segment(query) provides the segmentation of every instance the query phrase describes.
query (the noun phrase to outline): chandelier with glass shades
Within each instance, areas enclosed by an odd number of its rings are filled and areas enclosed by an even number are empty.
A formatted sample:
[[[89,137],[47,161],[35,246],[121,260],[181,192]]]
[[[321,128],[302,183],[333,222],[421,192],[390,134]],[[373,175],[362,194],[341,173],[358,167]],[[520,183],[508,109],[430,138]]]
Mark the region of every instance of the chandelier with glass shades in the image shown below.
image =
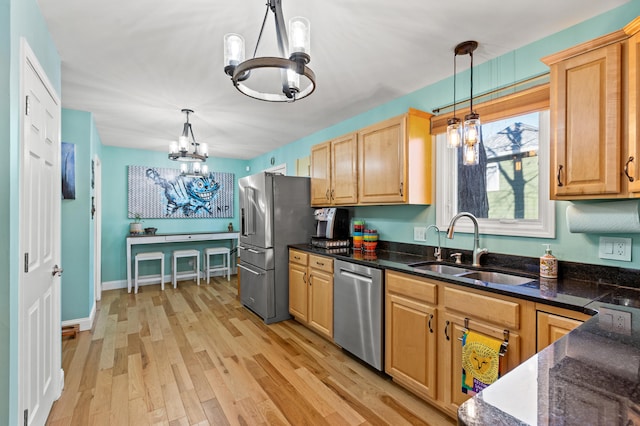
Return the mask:
[[[463,152],[463,165],[477,165],[479,162],[479,146],[481,127],[480,115],[473,110],[473,53],[477,48],[479,44],[475,41],[466,41],[457,45],[454,50],[454,88],[453,117],[448,120],[447,125],[447,145],[451,148],[459,148],[462,144]],[[456,55],[470,55],[470,99],[469,97],[470,109],[469,114],[465,115],[465,119],[461,126],[461,120],[455,116],[456,95],[455,97],[456,83]]]
[[[279,102],[291,102],[302,99],[310,95],[315,89],[315,74],[307,65],[310,61],[310,23],[305,17],[294,17],[289,20],[289,32],[288,37],[281,6],[281,0],[268,0],[265,14],[255,48],[253,58],[245,60],[245,49],[243,36],[231,33],[224,35],[224,72],[231,77],[232,82],[236,89],[245,95],[262,101]],[[256,57],[257,50],[261,39],[269,11],[274,13],[277,42],[280,57]]]
[[[181,162],[180,172],[184,176],[196,176],[208,174],[208,166],[204,163],[208,157],[208,149],[207,144],[196,142],[189,119],[189,115],[195,112],[190,109],[182,109],[181,111],[186,114],[186,121],[183,127],[183,131],[177,142],[174,141],[170,143],[168,158],[172,160]]]

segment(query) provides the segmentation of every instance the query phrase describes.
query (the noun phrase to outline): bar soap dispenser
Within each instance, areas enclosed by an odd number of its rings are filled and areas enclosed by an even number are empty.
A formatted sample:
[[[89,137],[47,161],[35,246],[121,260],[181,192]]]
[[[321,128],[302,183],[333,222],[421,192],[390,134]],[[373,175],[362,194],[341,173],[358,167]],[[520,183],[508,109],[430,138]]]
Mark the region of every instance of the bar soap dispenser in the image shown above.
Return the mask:
[[[549,244],[542,244],[546,245],[545,254],[540,257],[540,277],[545,278],[550,278],[554,279],[557,278],[558,270],[558,263],[557,258],[553,255]]]

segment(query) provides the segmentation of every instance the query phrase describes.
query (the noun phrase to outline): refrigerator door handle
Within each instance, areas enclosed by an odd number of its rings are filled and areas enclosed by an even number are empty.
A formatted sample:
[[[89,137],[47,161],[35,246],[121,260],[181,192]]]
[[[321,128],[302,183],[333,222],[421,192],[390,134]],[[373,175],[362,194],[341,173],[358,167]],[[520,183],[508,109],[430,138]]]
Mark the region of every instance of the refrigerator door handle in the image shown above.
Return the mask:
[[[246,226],[244,235],[254,235],[256,230],[255,229],[255,210],[256,206],[255,193],[255,188],[249,187],[245,189],[247,198],[246,209]]]
[[[242,269],[255,275],[263,275],[259,272],[256,272],[251,269],[250,269],[245,266],[241,264],[238,264],[237,266]]]
[[[251,252],[249,253],[260,254],[264,252],[252,249],[247,249],[247,251]]]

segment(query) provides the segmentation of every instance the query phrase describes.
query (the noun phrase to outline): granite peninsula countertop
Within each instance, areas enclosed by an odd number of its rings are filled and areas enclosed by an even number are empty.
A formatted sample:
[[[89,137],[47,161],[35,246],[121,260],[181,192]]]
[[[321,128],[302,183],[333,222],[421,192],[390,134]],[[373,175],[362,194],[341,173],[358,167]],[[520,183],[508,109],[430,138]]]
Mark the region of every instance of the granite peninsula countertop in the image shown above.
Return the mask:
[[[458,414],[458,423],[464,425],[548,425],[565,424],[588,425],[640,425],[640,287],[640,271],[587,265],[564,263],[560,279],[548,281],[539,278],[535,269],[535,258],[520,258],[513,262],[511,257],[497,256],[488,262],[498,270],[529,277],[531,281],[523,285],[511,286],[487,283],[481,286],[483,290],[583,312],[594,316],[576,329],[530,358],[478,394],[461,405]],[[323,249],[302,244],[289,247],[382,269],[389,269],[425,277],[429,277],[467,287],[478,288],[478,283],[473,280],[426,271],[417,270],[408,264],[432,259],[425,251],[414,253],[393,250],[395,245],[383,246],[390,249],[368,254],[348,249]],[[598,314],[604,308],[629,312],[631,316],[631,332],[623,333],[615,332],[610,319]]]

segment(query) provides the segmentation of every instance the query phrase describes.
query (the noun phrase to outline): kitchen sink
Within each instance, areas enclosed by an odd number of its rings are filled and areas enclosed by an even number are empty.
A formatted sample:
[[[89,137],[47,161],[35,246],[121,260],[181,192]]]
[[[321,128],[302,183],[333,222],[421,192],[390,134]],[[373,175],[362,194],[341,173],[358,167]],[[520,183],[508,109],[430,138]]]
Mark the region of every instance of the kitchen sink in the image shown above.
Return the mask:
[[[470,270],[465,268],[442,264],[436,263],[422,262],[407,265],[418,270],[424,270],[438,273],[448,275],[458,275],[470,272]]]
[[[459,277],[464,278],[471,279],[487,283],[518,286],[534,281],[534,279],[520,276],[490,271],[473,271],[465,274],[458,275]]]

